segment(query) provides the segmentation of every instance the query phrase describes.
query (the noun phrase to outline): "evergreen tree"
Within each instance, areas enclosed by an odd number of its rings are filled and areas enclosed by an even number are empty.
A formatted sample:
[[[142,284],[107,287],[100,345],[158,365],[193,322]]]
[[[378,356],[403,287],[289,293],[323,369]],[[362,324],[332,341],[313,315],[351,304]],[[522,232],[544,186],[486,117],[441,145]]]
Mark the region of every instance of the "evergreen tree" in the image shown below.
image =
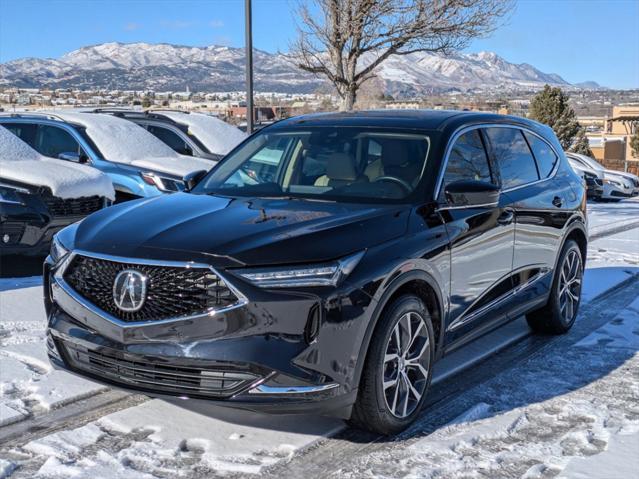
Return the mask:
[[[561,145],[564,150],[570,149],[573,145],[577,136],[582,129],[577,120],[574,111],[568,104],[569,96],[557,87],[552,87],[545,85],[544,89],[533,98],[530,105],[529,116],[532,119],[550,126],[554,131],[558,138]]]
[[[630,145],[632,152],[633,157],[635,158],[639,158],[639,124],[636,124],[636,130],[630,141]]]
[[[589,146],[589,142],[586,136],[584,127],[580,129],[572,146],[571,149],[573,152],[586,155],[592,157],[594,156]]]

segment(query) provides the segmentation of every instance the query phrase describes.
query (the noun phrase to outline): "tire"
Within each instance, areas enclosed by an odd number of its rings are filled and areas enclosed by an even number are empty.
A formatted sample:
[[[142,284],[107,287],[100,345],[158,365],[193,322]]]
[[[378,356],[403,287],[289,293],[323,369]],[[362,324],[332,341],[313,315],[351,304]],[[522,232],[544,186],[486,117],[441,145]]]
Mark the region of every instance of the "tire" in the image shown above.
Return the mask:
[[[568,240],[563,247],[554,276],[549,299],[545,306],[526,315],[527,321],[532,330],[539,333],[554,334],[563,334],[569,331],[573,325],[577,315],[580,302],[584,268],[581,251],[577,243],[573,240]],[[570,284],[567,288],[566,283]]]
[[[397,434],[411,424],[418,415],[422,407],[431,381],[435,347],[434,334],[430,314],[421,299],[413,295],[404,295],[395,300],[386,307],[376,327],[367,353],[357,398],[350,421],[352,426],[385,435]],[[413,340],[409,342],[409,328]],[[405,344],[409,345],[407,353]]]

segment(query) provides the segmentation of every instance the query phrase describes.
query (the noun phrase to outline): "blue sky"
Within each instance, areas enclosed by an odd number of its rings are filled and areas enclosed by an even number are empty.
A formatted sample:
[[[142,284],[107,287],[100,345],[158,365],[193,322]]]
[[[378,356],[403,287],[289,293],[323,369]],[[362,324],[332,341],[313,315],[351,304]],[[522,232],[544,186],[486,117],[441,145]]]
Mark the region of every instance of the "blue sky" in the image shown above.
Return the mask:
[[[215,44],[243,47],[244,31],[243,0],[0,0],[0,62],[28,56],[54,58],[82,46],[112,41],[129,42],[160,42],[200,46]],[[516,9],[507,22],[488,38],[474,41],[467,51],[491,50],[512,62],[529,63],[546,72],[558,73],[570,82],[593,80],[603,85],[616,88],[639,88],[639,0],[519,0]],[[268,51],[286,51],[295,34],[295,25],[292,12],[296,0],[253,0],[254,47]]]

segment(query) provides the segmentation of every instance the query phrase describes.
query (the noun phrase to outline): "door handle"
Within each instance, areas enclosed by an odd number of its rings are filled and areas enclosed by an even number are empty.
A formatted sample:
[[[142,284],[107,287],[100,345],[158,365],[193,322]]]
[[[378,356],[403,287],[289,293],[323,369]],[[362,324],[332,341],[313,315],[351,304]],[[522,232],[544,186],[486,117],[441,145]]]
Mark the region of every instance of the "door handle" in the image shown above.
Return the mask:
[[[555,196],[552,201],[552,203],[555,207],[559,208],[562,206],[563,202],[562,198],[558,196]]]
[[[500,215],[497,219],[498,224],[507,225],[513,222],[514,218],[514,210],[510,209],[511,208],[506,208]]]

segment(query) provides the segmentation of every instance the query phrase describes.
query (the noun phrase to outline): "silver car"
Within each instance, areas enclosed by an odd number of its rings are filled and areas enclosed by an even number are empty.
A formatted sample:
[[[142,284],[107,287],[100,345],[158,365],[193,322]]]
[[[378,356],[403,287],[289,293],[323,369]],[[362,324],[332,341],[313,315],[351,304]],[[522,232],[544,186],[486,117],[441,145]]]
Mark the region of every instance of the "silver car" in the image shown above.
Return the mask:
[[[609,170],[592,158],[586,155],[566,151],[566,155],[575,170],[576,167],[591,172],[596,172],[598,177],[602,179],[603,185],[603,192],[600,199],[604,200],[619,201],[639,194],[639,189],[632,179],[625,176],[627,174],[614,170]]]

